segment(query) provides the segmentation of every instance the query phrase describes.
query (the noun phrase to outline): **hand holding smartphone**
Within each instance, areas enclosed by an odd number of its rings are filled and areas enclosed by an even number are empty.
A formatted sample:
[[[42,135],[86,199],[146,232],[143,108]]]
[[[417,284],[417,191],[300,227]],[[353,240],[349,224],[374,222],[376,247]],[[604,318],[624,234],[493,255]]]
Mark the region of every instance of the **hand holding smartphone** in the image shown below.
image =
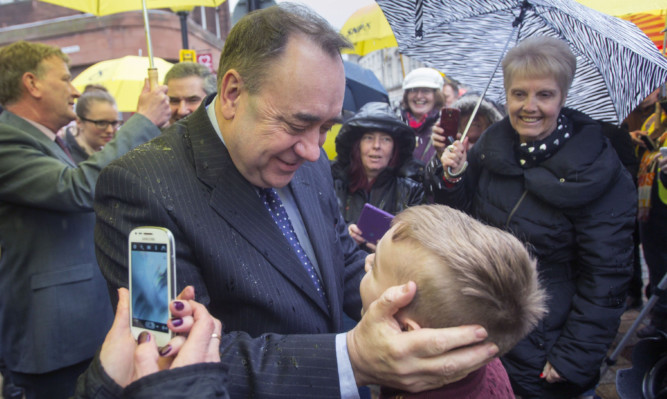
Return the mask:
[[[376,244],[389,229],[394,216],[389,213],[378,208],[366,202],[362,210],[357,223],[357,227],[362,231],[362,236],[368,243]]]
[[[460,114],[460,110],[456,108],[449,108],[445,107],[441,109],[440,122],[440,127],[444,130],[444,134],[447,140],[447,144],[452,144],[456,139],[458,133]]]
[[[173,336],[167,325],[170,316],[169,304],[175,297],[175,283],[176,279],[175,262],[175,252],[173,235],[168,229],[160,227],[138,227],[131,231],[129,237],[129,281],[130,303],[130,325],[135,340],[142,331],[148,331],[154,336],[159,347],[166,345]]]
[[[667,147],[661,147],[660,150],[661,156],[667,158]]]
[[[644,144],[649,151],[655,151],[657,148],[655,144],[651,138],[647,135],[640,135],[640,139]]]

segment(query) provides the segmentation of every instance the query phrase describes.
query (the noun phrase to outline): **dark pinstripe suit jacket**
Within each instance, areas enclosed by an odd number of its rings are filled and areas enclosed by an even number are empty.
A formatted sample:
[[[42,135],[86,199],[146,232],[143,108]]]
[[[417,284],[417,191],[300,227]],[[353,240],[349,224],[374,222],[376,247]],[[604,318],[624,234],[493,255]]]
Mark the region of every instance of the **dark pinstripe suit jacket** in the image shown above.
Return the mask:
[[[207,305],[211,313],[222,321],[228,334],[222,342],[222,361],[230,365],[230,396],[279,397],[340,397],[333,333],[341,331],[342,308],[353,317],[358,317],[361,305],[358,291],[365,255],[348,235],[335,198],[329,163],[323,151],[319,162],[304,164],[295,175],[290,185],[315,250],[330,307],[322,301],[291,248],[258,197],[252,185],[244,179],[233,164],[227,150],[215,132],[202,105],[195,113],[154,140],[138,148],[104,169],[98,181],[95,203],[97,218],[95,237],[99,264],[109,284],[112,298],[118,286],[127,286],[127,235],[132,228],[143,225],[164,226],[172,231],[176,241],[178,287],[194,284],[198,301]]]

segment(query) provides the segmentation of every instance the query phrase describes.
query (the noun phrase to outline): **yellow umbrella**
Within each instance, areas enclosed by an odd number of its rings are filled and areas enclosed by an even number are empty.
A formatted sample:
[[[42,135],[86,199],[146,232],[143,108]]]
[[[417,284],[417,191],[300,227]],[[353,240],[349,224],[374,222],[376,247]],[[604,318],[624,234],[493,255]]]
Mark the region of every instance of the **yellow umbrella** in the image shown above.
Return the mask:
[[[158,72],[154,65],[149,23],[147,9],[164,8],[176,8],[192,6],[205,6],[216,7],[227,0],[118,0],[41,0],[41,1],[99,16],[129,11],[135,11],[142,10],[143,14],[147,43],[147,50],[149,63],[148,70],[148,76],[151,88],[155,87],[158,83]]]
[[[358,10],[350,16],[341,29],[340,33],[350,41],[355,47],[354,51],[348,51],[348,53],[354,53],[362,56],[374,51],[390,47],[397,47],[398,45],[390,26],[378,4],[374,3]]]
[[[578,2],[590,8],[600,11],[609,15],[616,16],[641,12],[645,12],[662,9],[667,9],[667,0],[578,0]]]
[[[137,101],[143,87],[146,76],[145,72],[149,65],[148,57],[129,56],[100,62],[93,65],[83,71],[74,79],[72,83],[79,91],[83,91],[86,85],[91,84],[99,84],[105,87],[117,101],[119,111],[124,112],[132,112],[136,111]],[[173,64],[170,63],[156,56],[153,61],[160,76],[164,76]]]
[[[327,155],[330,160],[335,160],[337,156],[335,145],[335,140],[343,124],[334,124],[328,132],[325,142],[322,147],[325,151]]]
[[[108,15],[122,12],[142,10],[142,2],[139,0],[40,0],[42,1],[92,14],[98,16]],[[217,7],[226,0],[146,0],[146,9],[191,7],[194,6],[200,6]]]

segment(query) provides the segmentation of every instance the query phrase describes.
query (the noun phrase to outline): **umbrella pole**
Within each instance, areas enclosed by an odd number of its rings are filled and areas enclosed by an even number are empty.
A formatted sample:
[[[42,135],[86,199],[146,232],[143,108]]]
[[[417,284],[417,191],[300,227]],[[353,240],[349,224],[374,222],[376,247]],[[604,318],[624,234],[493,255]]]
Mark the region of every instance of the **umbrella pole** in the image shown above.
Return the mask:
[[[521,10],[519,16],[512,22],[513,29],[498,60],[491,76],[489,79],[485,88],[481,94],[477,102],[461,137],[459,141],[463,142],[474,119],[485,95],[489,88],[497,70],[503,58],[511,41],[524,19],[526,11],[532,6],[525,0],[524,1],[521,6]]]
[[[466,126],[462,135],[459,141],[463,142],[474,119],[477,113],[483,99],[490,86],[492,81],[499,66],[502,61],[510,43],[516,32],[518,28],[517,24],[513,29],[498,60],[491,76],[489,79],[485,88],[479,97]]]
[[[146,0],[142,0],[144,22],[147,42],[147,47],[149,62],[148,74],[150,89],[152,90],[158,86],[158,72],[154,65],[152,47],[150,31],[150,26],[148,18],[147,8],[146,4]]]

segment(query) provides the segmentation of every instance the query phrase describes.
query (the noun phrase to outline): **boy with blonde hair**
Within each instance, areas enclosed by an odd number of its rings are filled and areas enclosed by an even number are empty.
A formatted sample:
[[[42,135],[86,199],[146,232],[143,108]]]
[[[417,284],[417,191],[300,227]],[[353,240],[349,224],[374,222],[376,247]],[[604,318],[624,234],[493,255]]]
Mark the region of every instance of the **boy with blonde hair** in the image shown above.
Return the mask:
[[[538,281],[535,261],[518,239],[506,232],[483,224],[460,211],[441,205],[423,205],[409,208],[397,215],[390,229],[379,242],[375,254],[367,258],[366,273],[360,287],[364,310],[388,287],[414,281],[417,286],[417,293],[413,302],[395,315],[403,329],[441,328],[478,323],[488,331],[488,341],[498,344],[500,357],[533,329],[546,312],[545,294]],[[383,388],[381,398],[435,398],[439,397],[464,398],[514,398],[507,374],[497,358],[462,380],[436,390],[414,394],[393,391]]]

